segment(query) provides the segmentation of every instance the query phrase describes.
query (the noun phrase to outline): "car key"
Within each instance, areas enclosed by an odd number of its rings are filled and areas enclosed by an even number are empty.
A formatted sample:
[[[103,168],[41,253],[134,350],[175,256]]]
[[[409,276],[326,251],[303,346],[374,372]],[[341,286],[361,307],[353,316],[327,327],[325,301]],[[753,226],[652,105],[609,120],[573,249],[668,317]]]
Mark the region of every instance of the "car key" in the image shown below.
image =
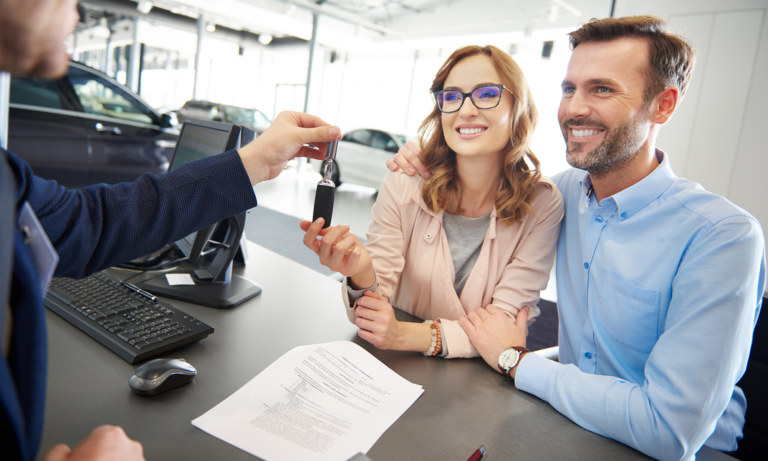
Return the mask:
[[[324,223],[323,228],[329,227],[331,222],[333,211],[333,206],[335,194],[335,184],[331,179],[333,168],[333,164],[338,146],[338,139],[327,143],[326,158],[323,165],[323,179],[318,184],[315,197],[313,217],[313,222],[321,217],[324,218]]]

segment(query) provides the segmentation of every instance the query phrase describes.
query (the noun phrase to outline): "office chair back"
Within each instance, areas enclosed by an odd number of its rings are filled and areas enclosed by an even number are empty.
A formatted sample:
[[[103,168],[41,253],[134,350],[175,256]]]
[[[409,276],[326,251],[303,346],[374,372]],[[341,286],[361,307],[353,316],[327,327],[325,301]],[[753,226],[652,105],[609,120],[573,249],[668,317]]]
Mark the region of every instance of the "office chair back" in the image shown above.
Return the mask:
[[[737,385],[745,392],[747,403],[747,410],[745,420],[744,437],[739,443],[739,449],[732,455],[744,461],[764,460],[768,451],[768,395],[766,391],[768,383],[768,316],[764,311],[768,305],[768,298],[764,297],[760,316],[754,331],[751,350],[746,372]]]

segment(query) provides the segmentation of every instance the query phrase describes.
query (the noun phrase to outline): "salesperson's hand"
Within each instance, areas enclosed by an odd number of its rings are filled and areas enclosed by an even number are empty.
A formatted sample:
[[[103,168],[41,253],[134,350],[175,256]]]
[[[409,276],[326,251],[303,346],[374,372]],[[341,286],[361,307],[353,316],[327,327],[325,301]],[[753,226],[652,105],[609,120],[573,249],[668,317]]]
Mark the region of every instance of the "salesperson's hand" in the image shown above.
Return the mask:
[[[498,367],[498,359],[502,351],[510,347],[517,346],[525,347],[526,343],[529,307],[526,306],[519,310],[514,321],[502,310],[491,304],[485,308],[481,308],[465,317],[459,318],[459,324],[468,336],[473,345],[483,358],[495,371],[502,372]],[[517,366],[510,372],[513,379]]]
[[[341,132],[338,127],[332,126],[315,116],[308,114],[296,112],[281,112],[267,130],[252,142],[238,150],[240,157],[253,185],[257,183],[277,177],[284,168],[288,161],[297,157],[307,157],[320,160],[325,159],[325,151],[327,143],[340,138]],[[313,144],[314,148],[306,145]]]
[[[109,425],[103,425],[93,430],[90,435],[73,450],[64,444],[57,445],[46,454],[44,461],[144,461],[143,449],[141,444],[128,438],[122,428]]]
[[[421,160],[421,148],[418,143],[409,140],[404,146],[398,150],[393,159],[388,159],[386,163],[389,169],[396,172],[400,168],[410,176],[412,176],[417,172],[425,179],[430,178],[430,172]]]

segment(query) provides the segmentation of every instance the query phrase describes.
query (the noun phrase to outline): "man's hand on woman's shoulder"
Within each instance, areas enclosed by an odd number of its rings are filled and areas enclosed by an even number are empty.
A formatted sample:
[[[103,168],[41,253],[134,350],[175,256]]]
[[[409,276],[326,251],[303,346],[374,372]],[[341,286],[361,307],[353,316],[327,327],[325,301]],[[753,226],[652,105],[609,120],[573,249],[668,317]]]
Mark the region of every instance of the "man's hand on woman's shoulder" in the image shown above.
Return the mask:
[[[389,169],[396,172],[400,168],[411,177],[417,172],[425,179],[430,178],[430,172],[421,161],[421,149],[418,143],[409,140],[395,155],[393,159],[390,159],[386,162]]]

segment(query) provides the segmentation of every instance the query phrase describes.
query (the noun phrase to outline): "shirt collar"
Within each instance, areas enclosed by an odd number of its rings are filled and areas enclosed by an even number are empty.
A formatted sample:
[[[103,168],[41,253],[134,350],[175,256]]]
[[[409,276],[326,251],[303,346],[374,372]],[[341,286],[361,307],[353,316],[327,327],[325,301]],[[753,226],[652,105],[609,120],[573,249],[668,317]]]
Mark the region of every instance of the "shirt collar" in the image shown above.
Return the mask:
[[[656,157],[659,162],[659,166],[654,171],[637,183],[632,186],[606,199],[612,199],[616,204],[620,220],[625,219],[646,206],[661,195],[672,183],[675,177],[670,164],[668,155],[656,148]],[[589,197],[592,193],[592,182],[588,172],[581,181],[582,191]]]

